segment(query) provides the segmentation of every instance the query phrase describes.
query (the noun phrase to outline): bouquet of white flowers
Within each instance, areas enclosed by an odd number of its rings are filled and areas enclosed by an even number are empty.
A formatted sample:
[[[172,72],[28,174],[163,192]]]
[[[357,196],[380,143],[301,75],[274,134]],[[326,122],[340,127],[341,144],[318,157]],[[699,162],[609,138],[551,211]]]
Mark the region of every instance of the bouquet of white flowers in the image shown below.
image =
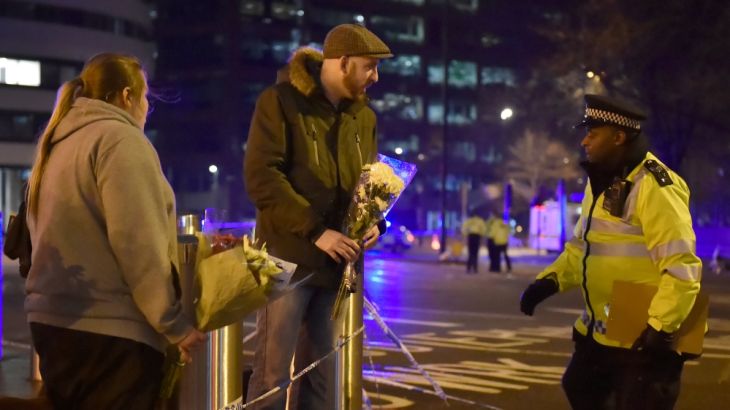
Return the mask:
[[[343,233],[352,239],[361,243],[363,238],[368,231],[386,216],[406,187],[412,180],[417,170],[415,165],[378,154],[378,161],[364,166],[347,212],[344,223]],[[335,304],[332,313],[332,320],[338,316],[344,299],[348,294],[356,292],[356,281],[358,273],[354,263],[348,263],[345,268]]]

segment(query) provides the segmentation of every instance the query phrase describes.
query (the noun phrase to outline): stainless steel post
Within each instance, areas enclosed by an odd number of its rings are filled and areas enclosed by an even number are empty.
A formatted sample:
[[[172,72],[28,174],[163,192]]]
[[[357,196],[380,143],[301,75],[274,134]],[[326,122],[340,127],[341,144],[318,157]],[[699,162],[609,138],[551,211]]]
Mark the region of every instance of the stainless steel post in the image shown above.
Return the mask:
[[[351,339],[336,355],[336,410],[362,410],[362,368],[363,346],[363,335],[359,334]],[[338,340],[342,341],[359,330],[363,323],[363,276],[361,272],[357,277],[357,292],[349,295],[346,301],[346,308],[339,324],[340,331]]]
[[[184,367],[180,381],[177,400],[177,408],[181,410],[219,409],[242,395],[243,336],[243,326],[241,322],[210,332],[204,349],[198,349],[193,355],[192,363]],[[200,219],[197,215],[182,215],[178,222],[178,249],[180,261],[180,278],[182,294],[183,310],[191,317],[195,317],[195,297],[199,293],[195,282],[195,269],[198,241],[194,234],[201,230]]]
[[[208,360],[211,365],[208,370],[208,378],[209,404],[207,408],[212,409],[219,409],[234,401],[242,395],[242,348],[243,328],[242,323],[236,323],[210,333],[208,343],[206,347]]]
[[[194,317],[195,280],[195,269],[198,240],[194,233],[201,231],[200,218],[196,215],[183,215],[178,220],[178,250],[180,283],[182,294],[182,308],[188,317]],[[199,349],[193,353],[192,362],[183,368],[180,378],[177,397],[172,407],[182,410],[194,410],[207,408],[210,395],[207,388],[207,370],[209,366],[206,349]]]
[[[35,349],[31,346],[30,355],[30,370],[29,379],[32,381],[42,381],[42,377],[39,366],[40,366],[39,356]]]

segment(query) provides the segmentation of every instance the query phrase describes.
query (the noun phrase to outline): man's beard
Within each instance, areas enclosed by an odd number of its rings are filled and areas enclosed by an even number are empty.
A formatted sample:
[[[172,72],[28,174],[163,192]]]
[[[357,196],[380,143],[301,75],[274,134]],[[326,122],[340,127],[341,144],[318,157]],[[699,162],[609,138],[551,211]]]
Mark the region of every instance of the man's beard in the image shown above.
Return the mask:
[[[357,80],[354,70],[349,70],[349,72],[345,75],[343,80],[344,86],[349,93],[352,99],[355,100],[364,96],[367,88],[372,83],[368,82],[364,87],[358,86]]]

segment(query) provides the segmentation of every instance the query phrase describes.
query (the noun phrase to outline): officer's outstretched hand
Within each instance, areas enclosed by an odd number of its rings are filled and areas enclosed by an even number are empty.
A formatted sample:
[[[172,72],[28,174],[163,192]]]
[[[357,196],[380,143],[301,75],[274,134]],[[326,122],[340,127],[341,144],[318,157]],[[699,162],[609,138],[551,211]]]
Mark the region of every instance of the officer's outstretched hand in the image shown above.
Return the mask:
[[[549,297],[558,292],[559,288],[557,283],[553,279],[545,278],[537,280],[528,286],[522,293],[520,301],[520,310],[527,315],[532,316],[537,305]]]
[[[644,351],[648,353],[667,353],[673,351],[674,334],[665,332],[660,330],[658,331],[648,324],[645,329],[637,339],[632,346],[632,350]]]

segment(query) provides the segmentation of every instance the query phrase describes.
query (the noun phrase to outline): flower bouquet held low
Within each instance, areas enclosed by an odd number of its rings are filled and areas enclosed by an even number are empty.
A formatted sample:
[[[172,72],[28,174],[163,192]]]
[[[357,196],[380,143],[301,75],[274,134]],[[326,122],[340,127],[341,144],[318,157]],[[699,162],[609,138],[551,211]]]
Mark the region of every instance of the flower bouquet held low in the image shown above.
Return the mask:
[[[218,329],[243,320],[245,316],[253,312],[279,296],[298,286],[302,281],[292,284],[290,282],[297,265],[279,259],[269,255],[264,245],[257,249],[246,236],[238,237],[231,234],[211,233],[207,234],[197,233],[198,247],[196,257],[194,299],[196,326],[200,331],[209,331]],[[160,394],[162,398],[170,398],[184,365],[180,358],[180,354],[176,346],[172,346],[168,351],[162,388]]]
[[[416,165],[378,154],[378,160],[363,167],[358,183],[354,191],[343,225],[343,233],[360,244],[367,232],[385,217],[416,173]],[[356,286],[358,273],[355,263],[348,263],[345,268],[331,317],[334,321],[339,315],[344,301],[349,294],[357,292]]]
[[[196,298],[194,302],[197,328],[202,331],[208,331],[224,327],[241,320],[248,314],[263,306],[269,301],[291,289],[289,282],[297,265],[275,258],[267,253],[265,245],[257,249],[246,236],[237,239],[231,235],[218,235],[208,236],[199,234],[199,246],[196,261]]]

